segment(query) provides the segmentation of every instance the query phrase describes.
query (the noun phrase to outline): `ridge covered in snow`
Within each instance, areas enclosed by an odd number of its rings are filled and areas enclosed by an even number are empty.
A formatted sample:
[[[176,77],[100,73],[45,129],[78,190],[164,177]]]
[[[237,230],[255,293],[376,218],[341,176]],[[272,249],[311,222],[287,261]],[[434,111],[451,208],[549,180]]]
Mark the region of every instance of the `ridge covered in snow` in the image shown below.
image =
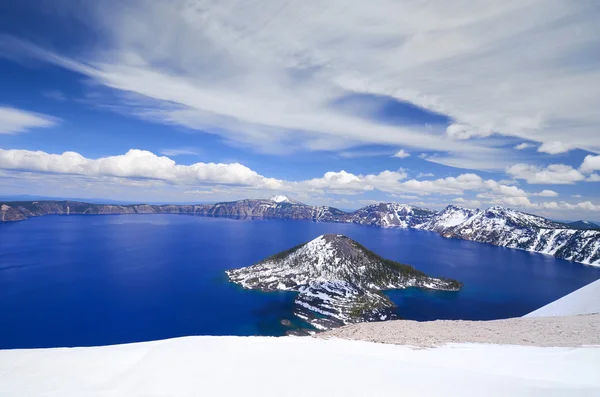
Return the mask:
[[[449,205],[443,210],[432,216],[429,221],[415,226],[417,228],[431,231],[442,232],[448,229],[459,225],[463,223],[473,216],[480,213],[481,211],[477,209],[471,209],[453,205]]]
[[[285,203],[299,205],[306,205],[299,201],[288,197],[289,196],[283,195],[274,195],[269,198],[270,201],[273,201],[277,203]]]
[[[367,206],[360,209],[349,215],[346,222],[384,227],[392,227],[409,228],[416,227],[430,220],[437,212],[405,204],[391,203],[379,203]]]
[[[286,290],[299,292],[295,302],[296,306],[295,314],[321,330],[355,322],[385,320],[395,318],[395,305],[380,291],[385,290],[415,287],[454,291],[460,289],[461,285],[458,281],[430,277],[410,266],[384,259],[344,235],[321,235],[313,240],[270,257],[254,265],[244,268],[227,271],[230,280],[246,288],[265,291]]]
[[[560,258],[588,264],[600,265],[600,232],[591,230],[568,229],[566,225],[549,220],[545,218],[498,206],[495,206],[483,211],[478,211],[464,221],[452,227],[448,227],[438,230],[445,237],[457,238],[547,254]],[[428,226],[427,230],[437,230]]]
[[[600,313],[600,280],[597,280],[565,296],[542,307],[528,314],[523,317],[543,317],[566,316],[590,314]]]

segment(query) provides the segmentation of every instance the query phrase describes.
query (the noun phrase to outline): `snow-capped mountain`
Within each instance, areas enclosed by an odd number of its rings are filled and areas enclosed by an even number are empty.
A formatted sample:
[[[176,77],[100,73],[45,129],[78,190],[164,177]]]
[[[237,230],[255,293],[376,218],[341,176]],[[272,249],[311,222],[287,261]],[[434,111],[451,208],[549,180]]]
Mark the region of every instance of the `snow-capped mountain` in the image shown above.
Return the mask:
[[[432,219],[437,212],[405,204],[391,203],[380,203],[367,206],[360,209],[349,215],[348,222],[369,225],[384,227],[390,227],[411,228],[425,223]]]
[[[380,291],[410,287],[418,287],[454,291],[460,289],[461,285],[458,281],[430,277],[408,265],[404,265],[381,257],[345,236],[328,234],[320,236],[313,240],[270,257],[254,265],[239,269],[227,271],[230,280],[246,288],[265,291],[286,290],[300,292],[295,302],[296,306],[295,314],[311,323],[317,328],[324,329],[355,322],[384,320],[394,318],[394,304]],[[319,313],[327,319],[317,317],[310,312]]]
[[[463,222],[451,227],[439,231],[445,237],[458,238],[497,245],[510,248],[514,248],[543,253],[566,259],[588,264],[600,264],[600,231],[571,230],[565,225],[537,216],[497,206],[476,213]]]
[[[480,213],[480,209],[471,209],[453,205],[449,205],[443,210],[433,215],[429,221],[415,227],[418,228],[431,231],[442,232],[465,222],[470,218]]]
[[[305,205],[305,204],[299,201],[289,197],[285,195],[275,195],[271,197],[270,196],[269,200],[277,203],[283,203],[299,205]]]

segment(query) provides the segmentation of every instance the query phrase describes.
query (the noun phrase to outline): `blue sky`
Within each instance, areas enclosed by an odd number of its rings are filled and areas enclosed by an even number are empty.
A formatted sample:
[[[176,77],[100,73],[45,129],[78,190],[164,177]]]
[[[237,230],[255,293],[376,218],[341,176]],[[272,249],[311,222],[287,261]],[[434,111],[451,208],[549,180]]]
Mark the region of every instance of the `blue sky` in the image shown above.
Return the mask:
[[[479,208],[499,204],[560,219],[600,219],[600,89],[599,27],[600,7],[593,2],[550,1],[457,2],[377,1],[307,1],[283,5],[273,0],[253,2],[176,0],[169,2],[145,0],[86,2],[73,0],[1,2],[0,8],[0,194],[29,194],[68,197],[97,197],[134,201],[204,202],[287,194],[308,203],[354,208],[378,201],[394,201],[434,208],[455,204]]]

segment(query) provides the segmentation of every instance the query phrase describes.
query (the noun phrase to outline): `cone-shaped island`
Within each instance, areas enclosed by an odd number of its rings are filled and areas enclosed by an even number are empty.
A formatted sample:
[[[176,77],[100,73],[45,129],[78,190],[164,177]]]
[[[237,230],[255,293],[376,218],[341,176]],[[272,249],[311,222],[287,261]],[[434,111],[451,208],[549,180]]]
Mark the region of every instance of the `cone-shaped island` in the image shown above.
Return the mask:
[[[313,240],[267,258],[251,266],[227,271],[229,279],[245,288],[266,291],[286,290],[299,292],[295,302],[296,306],[294,314],[310,323],[318,329],[328,329],[347,324],[366,321],[379,321],[397,318],[394,303],[380,291],[415,287],[451,291],[458,291],[463,284],[455,280],[431,277],[409,265],[382,258],[353,240],[343,235],[328,234],[320,236]]]

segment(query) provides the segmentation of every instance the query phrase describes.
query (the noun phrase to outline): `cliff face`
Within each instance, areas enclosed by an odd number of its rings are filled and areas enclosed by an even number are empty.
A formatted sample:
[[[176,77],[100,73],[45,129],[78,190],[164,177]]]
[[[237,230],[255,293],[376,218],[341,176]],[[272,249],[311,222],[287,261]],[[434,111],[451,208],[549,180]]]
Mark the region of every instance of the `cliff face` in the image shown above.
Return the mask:
[[[64,215],[77,214],[81,215],[90,214],[146,214],[163,213],[204,214],[206,205],[148,205],[144,204],[138,205],[93,204],[73,201],[33,201],[31,202],[10,202],[2,203],[0,209],[0,216],[3,221],[16,221],[26,219],[30,217],[48,215]]]
[[[121,205],[93,204],[70,201],[37,201],[0,203],[0,220],[4,222],[24,220],[30,217],[52,214],[186,214],[221,217],[304,220],[319,222],[333,222],[350,223],[383,227],[412,228],[437,232],[446,237],[456,238],[543,253],[582,263],[600,266],[600,231],[580,229],[533,215],[498,206],[482,210],[449,206],[438,212],[403,204],[391,203],[382,203],[368,206],[351,213],[327,206],[308,206],[291,199],[284,200],[277,196],[278,201],[249,199],[231,202],[197,205]]]
[[[396,318],[395,305],[380,291],[385,290],[415,287],[453,291],[460,289],[461,285],[458,281],[430,277],[411,266],[385,259],[370,251],[356,242],[342,235],[323,235],[311,241],[270,257],[252,266],[226,272],[231,280],[245,288],[266,291],[285,290],[299,292],[296,302],[295,314],[321,329],[325,329],[340,325],[365,321],[378,321]],[[317,317],[311,313],[318,313],[323,317]]]

